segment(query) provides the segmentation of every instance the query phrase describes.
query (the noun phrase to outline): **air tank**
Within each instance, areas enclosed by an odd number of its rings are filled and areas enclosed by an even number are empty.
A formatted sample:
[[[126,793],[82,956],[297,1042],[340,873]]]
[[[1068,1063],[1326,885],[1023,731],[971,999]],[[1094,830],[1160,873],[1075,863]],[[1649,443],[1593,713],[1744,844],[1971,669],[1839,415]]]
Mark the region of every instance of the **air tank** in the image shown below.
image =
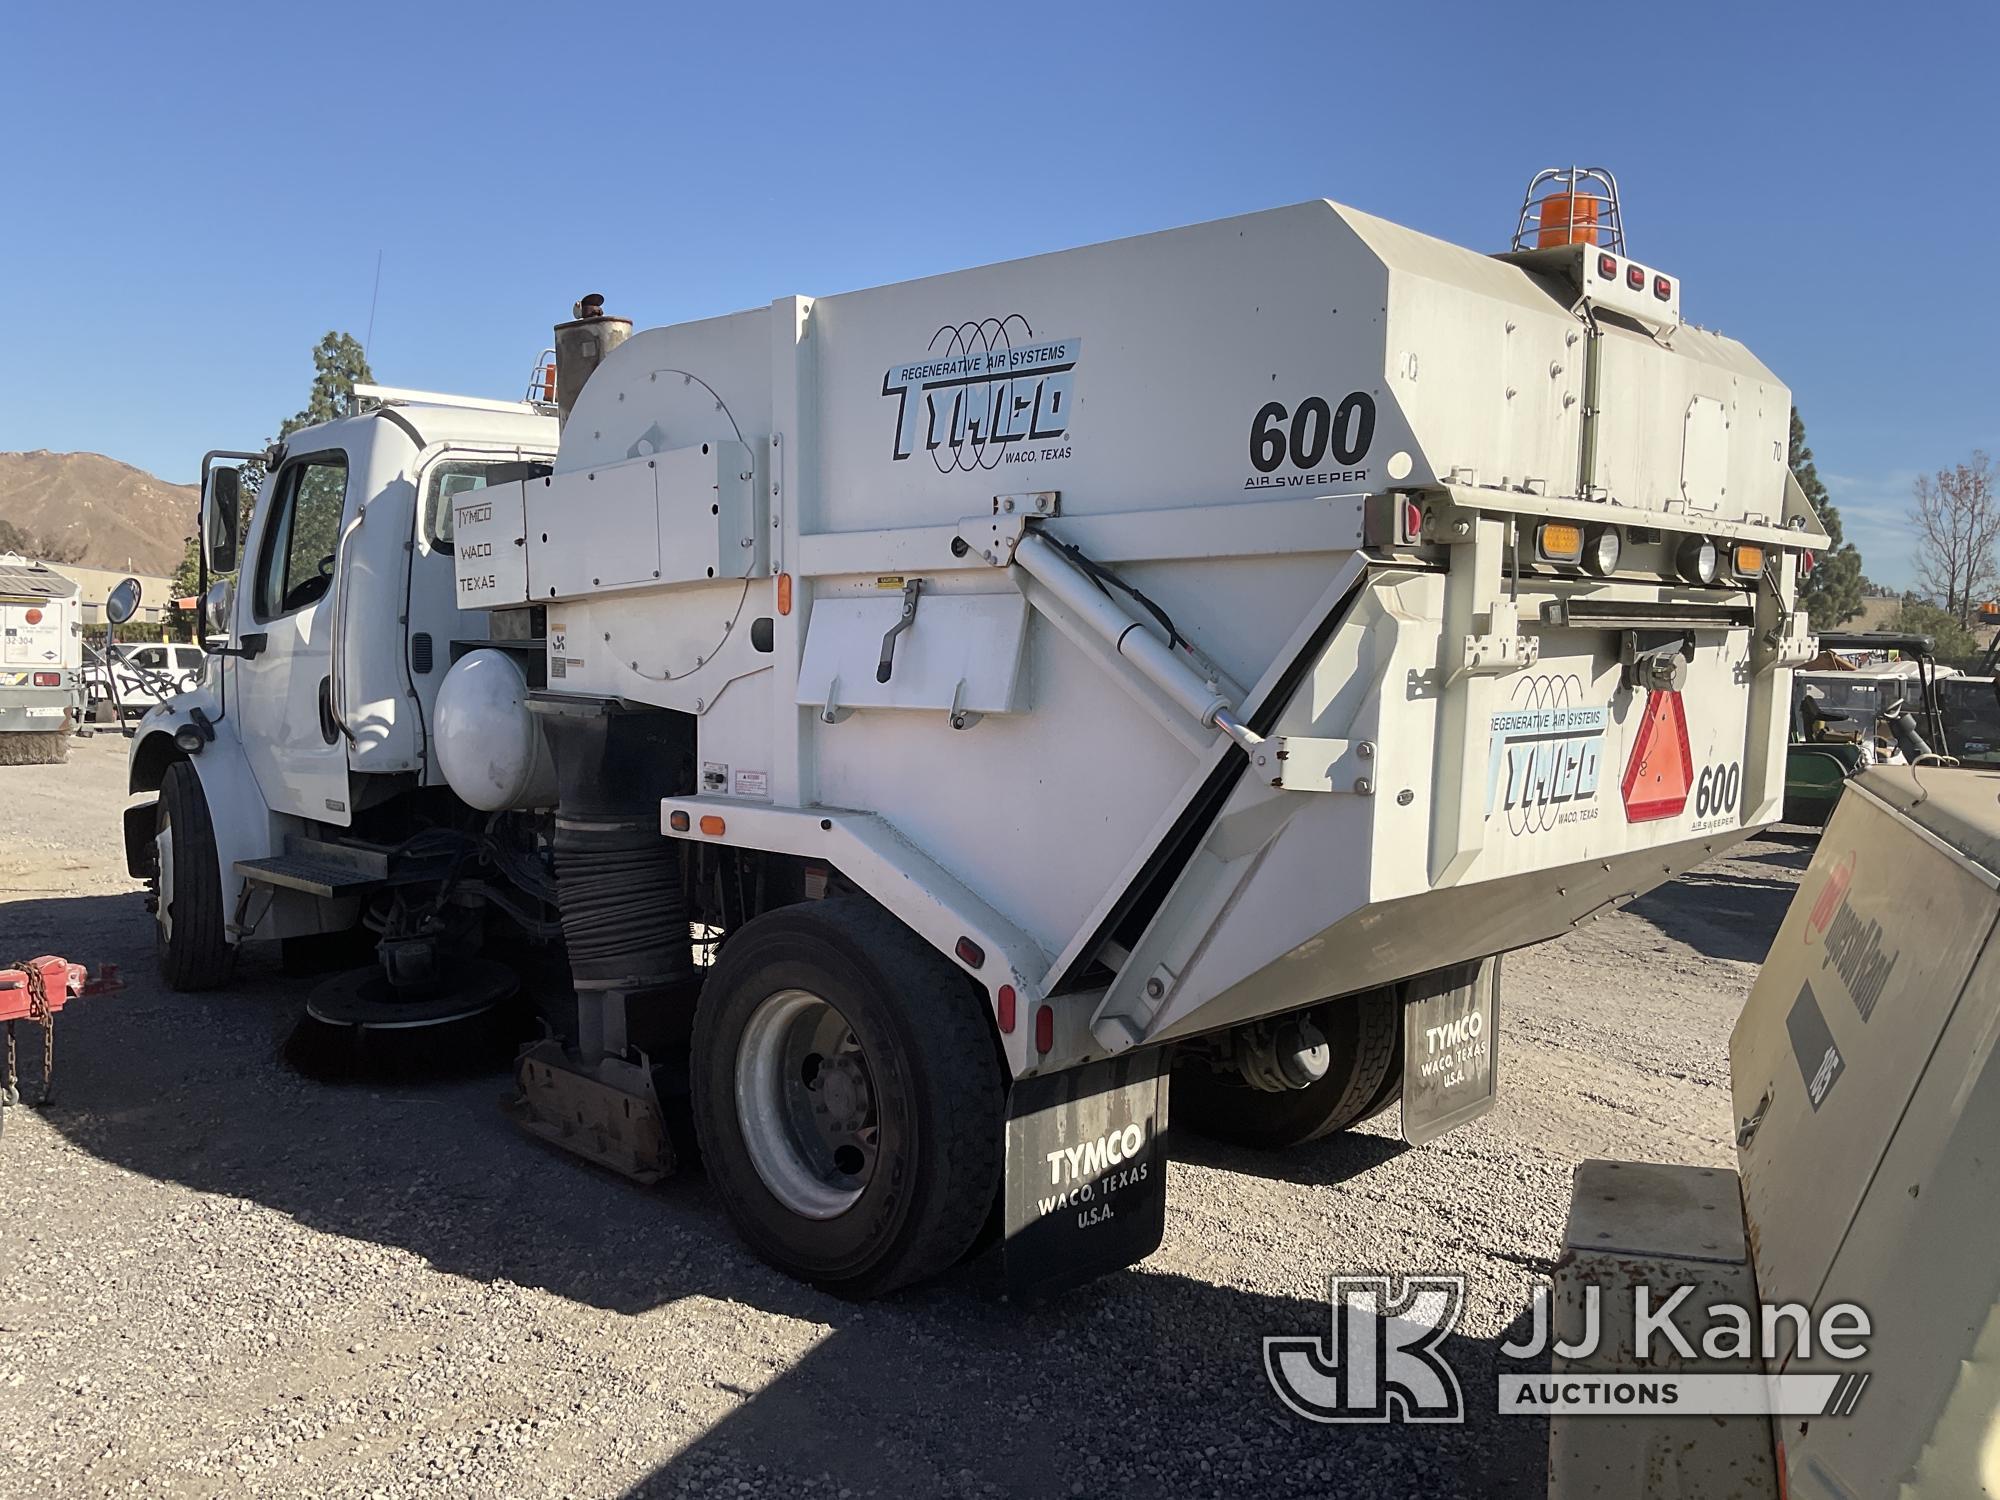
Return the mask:
[[[541,729],[527,705],[528,683],[520,665],[507,653],[493,648],[472,651],[452,666],[438,690],[435,712],[435,741],[439,764],[451,788],[467,805],[486,811],[553,806],[557,799],[557,783],[553,761]]]

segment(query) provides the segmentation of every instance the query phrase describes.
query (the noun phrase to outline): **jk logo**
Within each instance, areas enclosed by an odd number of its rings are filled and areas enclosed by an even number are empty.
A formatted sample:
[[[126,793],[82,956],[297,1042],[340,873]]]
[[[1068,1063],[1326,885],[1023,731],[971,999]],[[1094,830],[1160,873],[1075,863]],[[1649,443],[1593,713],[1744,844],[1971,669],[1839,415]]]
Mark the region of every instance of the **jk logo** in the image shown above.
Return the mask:
[[[1331,1327],[1329,1336],[1272,1336],[1263,1340],[1266,1375],[1281,1400],[1298,1415],[1319,1423],[1372,1422],[1459,1423],[1464,1420],[1462,1394],[1455,1373],[1437,1350],[1459,1321],[1464,1302],[1463,1277],[1413,1276],[1402,1278],[1400,1294],[1393,1297],[1389,1277],[1334,1277],[1330,1279]]]

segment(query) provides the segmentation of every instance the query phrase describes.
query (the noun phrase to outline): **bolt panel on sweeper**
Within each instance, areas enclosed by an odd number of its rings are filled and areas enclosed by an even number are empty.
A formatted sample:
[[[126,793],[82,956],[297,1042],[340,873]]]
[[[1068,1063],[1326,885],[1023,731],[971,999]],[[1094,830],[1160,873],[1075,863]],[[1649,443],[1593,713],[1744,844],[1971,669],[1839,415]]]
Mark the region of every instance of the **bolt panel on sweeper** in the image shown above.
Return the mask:
[[[1492,1106],[1500,956],[1612,909],[1778,816],[1791,666],[1812,654],[1795,586],[1820,530],[1785,463],[1789,392],[1740,345],[1682,320],[1680,281],[1628,255],[1608,174],[1570,171],[1524,205],[1513,249],[1485,256],[1326,202],[636,333],[595,295],[580,301],[501,447],[488,404],[385,390],[351,428],[422,436],[348,485],[329,559],[335,635],[313,786],[331,817],[294,800],[224,868],[239,914],[217,941],[253,937],[260,890],[299,932],[369,924],[380,970],[361,1001],[330,992],[317,1012],[362,1026],[460,1017],[507,982],[481,948],[495,926],[561,946],[576,996],[572,1022],[522,1053],[516,1115],[528,1129],[648,1181],[676,1167],[665,1097],[688,1089],[704,1163],[739,1230],[774,1265],[854,1296],[932,1276],[990,1237],[1014,1286],[1068,1282],[1146,1255],[1161,1235],[1170,1079],[1175,1126],[1284,1149],[1402,1104],[1405,1137],[1422,1142]],[[439,599],[450,666],[406,692],[351,640],[384,585]],[[415,506],[427,470],[464,422],[495,465]],[[397,824],[390,770],[459,813],[453,836]],[[268,638],[241,599],[222,601],[223,651],[240,675]],[[148,860],[140,811],[134,861],[165,888],[171,841]],[[273,753],[208,745],[196,774]],[[234,735],[271,736],[245,701]],[[430,571],[399,579],[391,543]]]

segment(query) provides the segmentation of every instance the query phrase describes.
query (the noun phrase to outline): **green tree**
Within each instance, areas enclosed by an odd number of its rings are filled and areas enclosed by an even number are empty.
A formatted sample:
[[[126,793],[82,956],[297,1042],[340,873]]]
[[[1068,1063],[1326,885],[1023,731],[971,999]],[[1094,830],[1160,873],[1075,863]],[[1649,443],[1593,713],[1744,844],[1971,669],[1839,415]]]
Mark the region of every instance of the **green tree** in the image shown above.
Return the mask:
[[[312,352],[315,373],[307,406],[282,425],[278,435],[280,441],[307,427],[349,416],[354,413],[353,386],[358,383],[370,383],[374,379],[362,346],[347,333],[329,330]]]
[[[1885,628],[1898,632],[1929,635],[1934,639],[1935,655],[1944,662],[1964,661],[1981,656],[1982,647],[1978,637],[1958,619],[1954,612],[1926,601],[1906,597],[1898,611]]]
[[[1861,612],[1863,595],[1862,558],[1856,546],[1844,540],[1840,516],[1817,472],[1812,451],[1806,444],[1804,424],[1795,406],[1790,414],[1789,465],[1828,537],[1830,544],[1816,555],[1815,567],[1799,587],[1799,599],[1815,629],[1824,630],[1838,626]]]
[[[354,385],[374,381],[363,347],[347,333],[329,330],[311,352],[315,371],[306,406],[281,424],[275,442],[282,442],[304,428],[352,415],[355,410]],[[240,564],[242,544],[246,542],[257,493],[264,477],[263,463],[251,460],[241,466],[242,504],[238,531]],[[175,597],[191,597],[198,589],[199,559],[197,538],[189,537],[173,580]]]

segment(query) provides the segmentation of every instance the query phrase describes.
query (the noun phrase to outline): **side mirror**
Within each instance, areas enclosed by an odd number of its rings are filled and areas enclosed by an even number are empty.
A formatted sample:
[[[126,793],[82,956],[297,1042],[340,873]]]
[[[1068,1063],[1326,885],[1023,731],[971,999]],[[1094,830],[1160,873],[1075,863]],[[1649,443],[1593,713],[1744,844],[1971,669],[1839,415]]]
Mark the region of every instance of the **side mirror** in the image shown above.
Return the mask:
[[[237,565],[238,528],[241,503],[241,471],[231,466],[211,470],[201,504],[201,544],[206,565],[211,573],[232,573]]]
[[[229,633],[235,586],[234,580],[225,578],[216,580],[211,586],[202,605],[206,631],[210,635],[226,637]]]
[[[142,587],[135,577],[127,577],[109,592],[105,606],[106,618],[112,626],[122,625],[130,620],[137,612],[142,596]]]

